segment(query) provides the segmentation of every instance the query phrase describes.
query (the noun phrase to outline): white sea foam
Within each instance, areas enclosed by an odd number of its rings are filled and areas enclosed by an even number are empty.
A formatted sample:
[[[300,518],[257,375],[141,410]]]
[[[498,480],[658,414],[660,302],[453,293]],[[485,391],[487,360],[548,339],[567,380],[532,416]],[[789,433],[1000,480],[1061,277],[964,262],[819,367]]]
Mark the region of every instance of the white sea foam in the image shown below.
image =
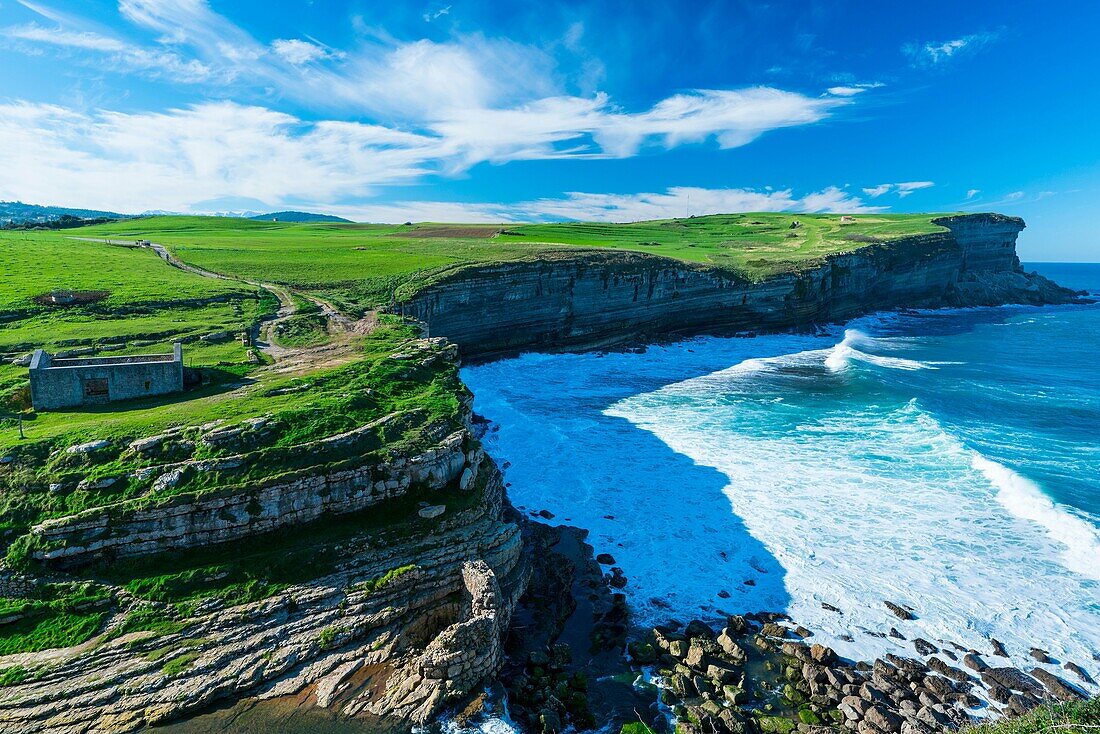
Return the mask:
[[[835,339],[779,336],[744,340],[703,340],[651,349],[644,355],[584,355],[532,356],[468,369],[463,374],[475,392],[477,410],[501,425],[488,439],[491,454],[512,464],[506,473],[513,502],[529,510],[549,509],[558,522],[588,528],[596,552],[610,552],[629,577],[627,589],[638,623],[740,611],[785,610],[847,656],[867,659],[888,652],[913,655],[912,643],[869,635],[897,626],[907,636],[987,649],[989,635],[1005,641],[1017,665],[1035,665],[1026,653],[1033,644],[1045,647],[1054,658],[1089,666],[1092,651],[1100,648],[1100,589],[1096,581],[1096,536],[1090,523],[1037,500],[1042,491],[1019,475],[1006,491],[1003,472],[993,472],[915,400],[897,403],[863,400],[857,390],[863,371],[846,356],[847,367],[835,372],[826,362],[837,353]],[[904,343],[845,333],[846,346],[865,355],[900,350]],[[900,623],[883,605],[886,600],[913,606],[918,619]],[[905,370],[926,368],[879,362],[855,357],[855,362]],[[822,602],[841,608],[843,616],[822,608]],[[694,368],[699,378],[677,379]]]
[[[830,349],[828,354],[824,361],[824,365],[833,372],[839,372],[848,368],[854,360],[887,368],[908,370],[935,369],[934,364],[904,358],[878,355],[860,350],[859,346],[869,346],[883,343],[874,339],[858,329],[846,329],[843,340]]]
[[[1095,526],[1054,503],[1036,484],[1005,466],[975,452],[972,461],[974,468],[978,469],[998,490],[997,499],[1010,513],[1043,526],[1052,538],[1066,547],[1062,557],[1066,567],[1078,573],[1100,581],[1100,535]]]

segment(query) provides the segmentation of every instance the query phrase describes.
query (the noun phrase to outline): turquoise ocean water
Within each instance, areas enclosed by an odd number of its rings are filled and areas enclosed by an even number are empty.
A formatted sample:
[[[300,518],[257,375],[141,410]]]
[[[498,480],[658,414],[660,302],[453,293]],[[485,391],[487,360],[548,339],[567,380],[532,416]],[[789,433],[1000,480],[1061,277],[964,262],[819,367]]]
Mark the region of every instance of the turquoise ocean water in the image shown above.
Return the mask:
[[[1015,663],[1033,668],[1029,646],[1044,647],[1058,661],[1073,660],[1100,678],[1100,602],[1100,317],[1099,306],[1019,307],[917,312],[866,317],[816,336],[779,335],[750,338],[703,338],[649,348],[643,353],[532,355],[464,369],[464,378],[476,394],[475,409],[495,423],[487,447],[503,463],[513,503],[528,510],[549,509],[555,521],[589,528],[596,552],[611,552],[627,575],[629,599],[640,623],[751,610],[786,611],[850,657],[913,653],[910,642],[878,636],[894,625],[905,635],[987,649],[989,635],[1004,641]],[[1035,268],[1068,286],[1100,293],[1100,265],[1039,265]],[[883,605],[887,600],[912,606],[918,619],[900,623]]]

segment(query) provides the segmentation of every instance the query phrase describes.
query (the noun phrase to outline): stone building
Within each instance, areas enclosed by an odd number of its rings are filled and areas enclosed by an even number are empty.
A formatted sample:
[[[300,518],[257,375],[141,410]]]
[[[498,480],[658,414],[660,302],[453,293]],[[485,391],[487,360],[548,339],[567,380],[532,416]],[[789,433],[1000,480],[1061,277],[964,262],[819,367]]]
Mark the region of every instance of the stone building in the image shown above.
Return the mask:
[[[35,410],[46,410],[84,405],[92,405],[183,391],[183,364],[181,344],[175,343],[171,354],[77,358],[56,358],[41,349],[34,351],[29,368],[32,402]]]

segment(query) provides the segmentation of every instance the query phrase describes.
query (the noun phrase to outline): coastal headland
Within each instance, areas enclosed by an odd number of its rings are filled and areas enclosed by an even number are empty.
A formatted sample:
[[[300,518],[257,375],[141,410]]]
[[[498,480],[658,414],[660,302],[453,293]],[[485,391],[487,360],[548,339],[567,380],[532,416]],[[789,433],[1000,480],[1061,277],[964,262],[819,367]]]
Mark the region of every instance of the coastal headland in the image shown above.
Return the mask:
[[[810,329],[882,309],[1070,303],[1080,296],[1020,267],[1014,246],[1024,221],[1000,215],[815,215],[739,214],[616,225],[402,225],[302,224],[159,216],[60,232],[0,233],[0,258],[11,284],[0,301],[0,394],[6,411],[0,441],[0,502],[5,560],[0,576],[0,732],[127,732],[162,725],[181,731],[295,714],[306,731],[313,713],[356,731],[406,731],[453,707],[461,720],[474,720],[504,694],[482,695],[485,686],[500,680],[517,722],[547,734],[615,722],[691,732],[823,732],[825,727],[912,734],[966,727],[973,713],[1021,715],[1047,701],[1073,702],[1095,691],[1096,661],[1052,661],[1037,647],[1031,672],[988,661],[1001,653],[913,640],[913,658],[843,661],[780,610],[761,609],[721,619],[676,622],[649,630],[631,624],[625,576],[612,559],[593,558],[580,530],[549,529],[510,507],[503,471],[480,445],[485,426],[458,374],[459,360],[485,360],[522,351],[599,349],[691,335]],[[182,342],[190,388],[180,394],[58,411],[31,412],[25,368],[34,348],[74,356],[155,351]],[[897,606],[898,633],[914,611]]]

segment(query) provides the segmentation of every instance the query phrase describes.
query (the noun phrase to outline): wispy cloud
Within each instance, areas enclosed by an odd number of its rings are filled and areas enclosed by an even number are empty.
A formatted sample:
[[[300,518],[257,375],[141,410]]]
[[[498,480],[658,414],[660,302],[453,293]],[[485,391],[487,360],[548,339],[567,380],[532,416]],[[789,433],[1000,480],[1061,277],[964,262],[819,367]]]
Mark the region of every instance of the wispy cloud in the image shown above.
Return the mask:
[[[338,52],[334,53],[319,44],[301,39],[277,39],[271,43],[272,49],[276,55],[294,65],[299,66],[333,57],[341,57],[344,55]]]
[[[694,187],[672,187],[661,193],[608,194],[604,193],[570,192],[561,197],[540,199],[510,204],[466,203],[411,201],[380,205],[369,205],[340,210],[346,215],[359,220],[383,222],[421,221],[492,222],[517,221],[550,221],[561,220],[615,222],[661,219],[721,213],[750,212],[825,212],[866,213],[882,211],[886,207],[870,207],[838,187],[834,186],[798,197],[790,190],[771,191],[735,188],[713,189]]]
[[[441,17],[449,14],[452,7],[450,4],[430,11],[426,12],[422,16],[425,22],[430,22],[438,19]]]
[[[905,44],[902,48],[902,53],[909,58],[912,65],[917,66],[931,67],[939,65],[959,56],[976,52],[990,45],[1000,38],[1001,31],[982,31],[946,41],[924,42],[913,42]]]
[[[706,143],[725,149],[746,145],[768,132],[821,122],[878,84],[849,84],[815,95],[764,86],[735,89],[688,89],[639,108],[628,109],[604,93],[572,94],[567,90],[599,83],[603,67],[583,50],[584,24],[575,22],[561,40],[546,49],[477,33],[452,35],[447,41],[400,41],[366,28],[355,48],[335,49],[310,36],[263,42],[212,9],[206,0],[119,0],[119,12],[144,42],[123,37],[119,29],[104,31],[95,22],[24,0],[24,4],[56,27],[31,24],[0,29],[0,35],[16,42],[84,54],[99,65],[106,59],[116,70],[196,84],[220,98],[249,98],[252,103],[220,102],[139,114],[104,110],[86,114],[59,107],[16,103],[0,107],[0,164],[8,174],[0,184],[0,195],[56,200],[60,196],[110,209],[183,208],[193,202],[237,194],[271,202],[304,201],[345,203],[373,195],[380,186],[463,172],[480,163],[573,158],[626,158],[647,150]],[[572,86],[562,77],[554,53],[563,49],[584,62]],[[301,102],[320,119],[278,112],[273,107],[284,98]],[[822,192],[821,208],[830,206],[828,197],[846,194]]]
[[[420,132],[373,124],[333,120],[309,121],[261,107],[225,102],[203,104],[156,113],[103,112],[87,114],[57,106],[22,103],[0,105],[0,169],[8,173],[0,183],[0,199],[56,200],[62,198],[112,210],[187,209],[192,202],[233,195],[271,202],[352,202],[377,194],[380,186],[464,171],[476,163],[586,156],[619,157],[632,155],[646,142],[670,147],[716,135],[722,145],[741,145],[763,130],[755,96],[762,93],[774,111],[763,116],[771,127],[797,123],[816,114],[774,90],[753,90],[744,93],[701,94],[686,100],[677,98],[643,114],[629,115],[609,108],[606,100],[550,99],[535,107],[502,112],[480,112],[432,124]],[[820,210],[833,205],[824,200],[805,204]],[[684,114],[670,114],[669,106]]]
[[[966,194],[966,199],[968,200],[972,199],[980,193],[981,193],[981,189],[969,189]]]
[[[872,198],[877,198],[891,192],[895,193],[898,197],[902,198],[906,197],[919,190],[929,188],[935,185],[933,181],[914,181],[912,182],[886,183],[863,189],[864,194]]]
[[[977,209],[992,210],[998,207],[1012,207],[1036,203],[1061,193],[1057,191],[1044,190],[1031,192],[1021,190],[1005,193],[996,200],[977,202],[961,207],[965,210],[973,210]],[[968,192],[967,200],[971,199]]]
[[[834,96],[845,97],[851,97],[869,90],[886,86],[882,83],[881,82],[870,83],[843,85],[831,87],[827,89],[827,93]]]
[[[152,77],[164,77],[184,83],[198,83],[210,80],[214,73],[210,67],[195,59],[185,59],[173,51],[132,45],[116,37],[89,30],[70,30],[44,27],[34,23],[0,28],[0,37],[8,40],[92,53],[100,59],[106,59],[108,67],[125,71],[140,71]]]

